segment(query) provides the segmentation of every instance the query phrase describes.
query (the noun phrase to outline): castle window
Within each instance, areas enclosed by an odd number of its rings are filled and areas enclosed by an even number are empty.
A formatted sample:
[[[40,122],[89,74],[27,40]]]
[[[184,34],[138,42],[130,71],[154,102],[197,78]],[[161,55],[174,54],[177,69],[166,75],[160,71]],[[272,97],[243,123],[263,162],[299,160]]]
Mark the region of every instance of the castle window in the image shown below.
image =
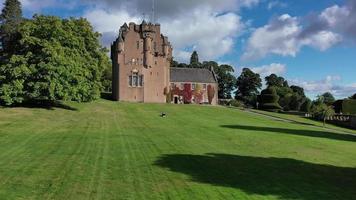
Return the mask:
[[[207,89],[207,85],[205,84],[203,84],[203,90],[206,90]]]
[[[195,90],[196,88],[196,84],[194,82],[192,85],[192,90]]]
[[[154,44],[154,51],[156,51],[156,46],[157,46],[155,41]]]
[[[144,77],[145,76],[141,75],[139,77],[139,87],[143,87],[144,81]]]
[[[141,48],[140,47],[140,43],[141,42],[137,41],[137,49]]]
[[[134,73],[130,76],[129,77],[129,86],[134,87],[140,86],[139,85],[139,78],[138,73]]]

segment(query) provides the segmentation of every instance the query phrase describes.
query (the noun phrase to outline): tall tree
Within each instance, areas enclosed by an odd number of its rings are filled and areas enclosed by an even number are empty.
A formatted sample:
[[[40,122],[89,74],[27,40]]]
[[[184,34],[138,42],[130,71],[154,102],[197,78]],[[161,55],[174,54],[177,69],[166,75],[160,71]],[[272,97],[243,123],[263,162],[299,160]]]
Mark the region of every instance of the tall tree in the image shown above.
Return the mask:
[[[242,71],[241,75],[237,78],[236,86],[237,90],[235,94],[235,98],[239,100],[241,100],[246,104],[250,105],[255,106],[254,100],[258,97],[257,96],[259,90],[262,86],[262,81],[259,74],[255,73],[248,68],[244,68]]]
[[[333,95],[329,92],[327,92],[321,95],[321,97],[322,95],[324,99],[324,103],[328,105],[332,105],[335,101],[335,99]]]
[[[356,93],[349,98],[351,99],[355,99],[356,101]]]
[[[280,77],[275,74],[271,74],[270,76],[265,77],[265,80],[268,87],[283,87],[284,85],[288,86],[288,84],[283,77]]]
[[[2,54],[11,54],[11,52],[14,48],[15,43],[18,38],[18,33],[17,33],[20,25],[23,20],[22,14],[21,3],[17,0],[6,0],[4,4],[4,7],[0,16],[0,36],[1,48],[4,53]]]
[[[194,51],[191,56],[190,61],[190,67],[193,68],[200,68],[201,63],[199,61],[199,56],[197,52],[198,51]]]
[[[57,17],[47,16],[34,16],[34,18],[23,23],[20,28],[21,40],[21,54],[12,55],[9,61],[6,65],[0,65],[0,103],[10,105],[27,101],[50,101],[61,100],[90,101],[99,98],[102,87],[102,76],[105,66],[109,64],[108,57],[99,42],[100,34],[93,31],[93,28],[87,20],[83,19],[61,19]]]
[[[293,85],[289,88],[291,88],[293,92],[298,94],[303,97],[305,97],[304,89],[303,88],[298,86]]]
[[[236,77],[233,75],[234,71],[233,67],[229,65],[220,65],[220,66],[214,61],[206,61],[202,63],[202,67],[206,69],[213,69],[217,76],[219,88],[218,93],[218,97],[221,99],[231,99],[231,94],[235,88],[236,81]]]

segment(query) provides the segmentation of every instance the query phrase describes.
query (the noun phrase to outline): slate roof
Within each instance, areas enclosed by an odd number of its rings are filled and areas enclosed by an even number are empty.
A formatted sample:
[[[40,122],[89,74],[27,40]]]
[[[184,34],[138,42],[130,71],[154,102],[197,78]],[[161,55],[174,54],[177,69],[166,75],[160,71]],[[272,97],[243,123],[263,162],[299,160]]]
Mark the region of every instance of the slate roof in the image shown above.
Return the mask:
[[[170,76],[171,82],[183,82],[210,83],[215,83],[217,82],[215,73],[212,71],[207,69],[193,68],[171,68],[170,71]]]

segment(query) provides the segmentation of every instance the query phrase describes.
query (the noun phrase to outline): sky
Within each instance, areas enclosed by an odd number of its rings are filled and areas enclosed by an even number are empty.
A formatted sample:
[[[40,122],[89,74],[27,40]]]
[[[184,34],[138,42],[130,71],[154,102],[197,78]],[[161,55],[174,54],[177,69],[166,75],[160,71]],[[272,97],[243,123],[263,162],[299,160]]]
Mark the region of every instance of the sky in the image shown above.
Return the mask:
[[[304,88],[308,97],[313,98],[325,92],[330,92],[337,98],[344,98],[356,93],[356,0],[221,0],[155,0],[154,5],[152,0],[21,0],[25,16],[31,18],[35,13],[59,16],[63,18],[74,17],[85,17],[91,22],[97,32],[102,33],[101,43],[108,48],[113,40],[117,37],[120,26],[127,22],[140,23],[143,19],[161,24],[162,33],[168,36],[174,48],[174,58],[181,62],[188,62],[192,51],[198,51],[201,61],[214,60],[221,64],[229,64],[234,66],[237,77],[243,68],[247,67],[260,74],[262,78],[272,73],[282,76],[287,79],[290,85],[298,85]],[[0,0],[1,8],[4,0]],[[154,6],[155,14],[151,14]]]

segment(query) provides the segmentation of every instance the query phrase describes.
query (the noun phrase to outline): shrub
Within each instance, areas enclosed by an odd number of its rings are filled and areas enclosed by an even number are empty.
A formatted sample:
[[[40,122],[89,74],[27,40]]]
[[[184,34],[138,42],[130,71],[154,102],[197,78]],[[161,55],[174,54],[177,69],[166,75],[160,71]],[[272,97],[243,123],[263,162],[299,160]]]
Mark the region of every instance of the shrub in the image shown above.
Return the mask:
[[[342,112],[345,114],[349,114],[356,115],[356,100],[350,99],[346,99],[348,100],[344,100],[342,104]]]
[[[229,101],[228,105],[229,104],[230,106],[237,107],[241,107],[239,108],[244,107],[245,107],[245,103],[244,105],[243,101],[232,99],[234,100]]]
[[[276,112],[280,111],[282,108],[278,103],[279,97],[277,94],[276,89],[273,87],[268,87],[268,88],[262,91],[260,96],[259,97],[259,101],[260,105],[259,108],[263,110],[269,111]]]
[[[308,113],[310,113],[312,105],[312,104],[311,100],[307,98],[301,106],[300,111]]]

